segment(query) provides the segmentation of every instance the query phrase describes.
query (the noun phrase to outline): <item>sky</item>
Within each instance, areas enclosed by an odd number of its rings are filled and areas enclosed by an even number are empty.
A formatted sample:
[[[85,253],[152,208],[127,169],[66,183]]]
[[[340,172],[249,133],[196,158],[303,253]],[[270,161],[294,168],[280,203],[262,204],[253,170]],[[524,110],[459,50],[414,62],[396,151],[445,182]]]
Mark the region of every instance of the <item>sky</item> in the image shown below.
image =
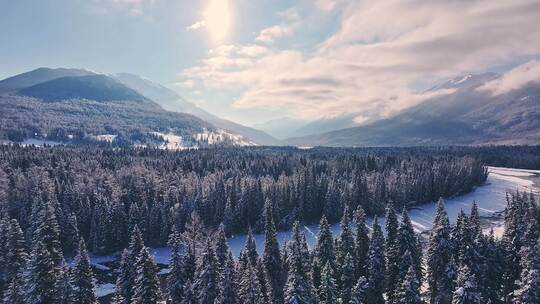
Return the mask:
[[[249,125],[285,117],[313,120],[326,117],[334,117],[354,112],[358,123],[388,116],[442,92],[424,93],[425,89],[447,79],[466,74],[490,71],[503,72],[508,71],[513,78],[505,80],[508,85],[534,77],[538,78],[540,47],[540,0],[381,0],[375,1],[353,0],[42,0],[0,0],[0,79],[40,67],[65,67],[84,68],[104,73],[126,72],[141,75],[175,90],[188,100],[219,116]]]

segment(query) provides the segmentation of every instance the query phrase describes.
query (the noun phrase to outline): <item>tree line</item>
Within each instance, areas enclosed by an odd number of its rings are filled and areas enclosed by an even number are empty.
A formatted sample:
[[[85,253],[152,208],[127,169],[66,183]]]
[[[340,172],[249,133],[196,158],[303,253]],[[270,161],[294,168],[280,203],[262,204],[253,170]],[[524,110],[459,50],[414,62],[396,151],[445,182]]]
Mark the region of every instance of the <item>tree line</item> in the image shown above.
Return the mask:
[[[59,224],[60,242],[64,255],[73,256],[82,237],[91,252],[102,254],[116,252],[128,246],[131,231],[138,226],[146,245],[154,247],[165,245],[173,226],[183,233],[193,211],[197,213],[205,227],[215,228],[223,223],[226,235],[249,230],[263,231],[265,218],[264,201],[272,201],[271,213],[278,229],[288,229],[296,222],[315,223],[324,215],[330,223],[339,222],[345,208],[353,211],[360,205],[368,215],[383,214],[386,204],[391,203],[400,208],[468,192],[485,181],[487,173],[483,163],[475,158],[441,153],[432,155],[421,150],[411,149],[380,151],[345,149],[318,149],[307,151],[289,148],[207,149],[179,152],[154,149],[78,147],[21,147],[16,146],[0,146],[0,211],[17,220],[28,241],[32,240],[36,232],[39,215],[47,205],[52,205]]]
[[[213,232],[201,228],[204,224],[195,212],[183,233],[173,229],[169,237],[169,244],[172,252],[168,271],[162,284],[155,264],[146,246],[140,229],[135,225],[128,247],[123,250],[112,304],[149,304],[164,301],[168,303],[202,304],[267,303],[308,304],[312,303],[397,304],[446,303],[451,304],[510,303],[531,304],[540,303],[540,201],[530,194],[516,192],[507,196],[504,233],[500,239],[494,237],[493,229],[488,235],[482,232],[477,204],[473,203],[470,213],[461,212],[455,225],[451,226],[441,198],[438,203],[436,213],[425,250],[421,247],[421,237],[415,233],[406,209],[399,215],[390,203],[386,208],[385,235],[376,218],[371,226],[367,224],[365,212],[360,205],[354,212],[346,209],[341,220],[341,233],[333,236],[326,217],[322,217],[316,245],[310,250],[299,222],[294,222],[291,239],[281,248],[276,237],[276,227],[271,213],[272,201],[265,201],[265,241],[263,253],[259,256],[251,230],[239,258],[234,259],[228,246],[223,225]],[[84,240],[80,241],[73,267],[66,265],[61,251],[59,226],[52,203],[40,212],[36,236],[31,245],[27,243],[17,220],[3,217],[0,223],[0,233],[7,242],[0,253],[2,288],[4,303],[66,303],[97,304],[92,270]]]

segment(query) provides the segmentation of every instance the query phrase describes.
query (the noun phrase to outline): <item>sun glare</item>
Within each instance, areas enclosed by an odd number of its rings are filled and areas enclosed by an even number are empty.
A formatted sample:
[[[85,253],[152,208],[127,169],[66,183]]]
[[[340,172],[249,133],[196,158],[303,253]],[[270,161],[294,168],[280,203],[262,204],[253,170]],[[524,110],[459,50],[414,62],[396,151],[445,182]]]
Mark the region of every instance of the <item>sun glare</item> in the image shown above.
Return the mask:
[[[231,26],[231,14],[228,0],[210,0],[207,8],[204,13],[205,17],[206,25],[212,37],[215,41],[219,42],[226,38]]]

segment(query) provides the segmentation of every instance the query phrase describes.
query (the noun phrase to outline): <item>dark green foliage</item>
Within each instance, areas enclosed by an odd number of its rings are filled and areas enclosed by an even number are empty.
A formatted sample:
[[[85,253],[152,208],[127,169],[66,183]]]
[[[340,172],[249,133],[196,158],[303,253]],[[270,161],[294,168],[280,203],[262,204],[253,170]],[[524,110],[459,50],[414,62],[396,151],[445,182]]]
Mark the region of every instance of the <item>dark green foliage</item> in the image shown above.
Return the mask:
[[[146,247],[143,247],[141,250],[136,262],[136,276],[132,301],[133,304],[139,304],[156,303],[161,299],[160,282],[157,275],[158,270]]]
[[[91,268],[90,261],[84,240],[80,240],[77,256],[75,258],[75,266],[72,271],[71,275],[72,279],[71,279],[73,287],[73,299],[75,303],[86,304],[96,304],[97,300],[95,292],[94,279],[93,273]]]

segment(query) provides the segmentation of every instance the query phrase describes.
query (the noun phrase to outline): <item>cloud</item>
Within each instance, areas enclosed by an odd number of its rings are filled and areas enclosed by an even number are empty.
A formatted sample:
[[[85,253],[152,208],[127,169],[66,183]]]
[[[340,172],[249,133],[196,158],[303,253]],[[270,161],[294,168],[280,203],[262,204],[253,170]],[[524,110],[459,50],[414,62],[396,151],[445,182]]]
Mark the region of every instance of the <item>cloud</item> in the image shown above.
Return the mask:
[[[241,94],[232,104],[238,108],[273,109],[286,109],[289,115],[306,118],[330,117],[352,112],[359,112],[359,122],[374,117],[385,117],[430,97],[411,88],[415,83],[422,82],[431,85],[440,80],[466,73],[482,72],[493,67],[511,64],[518,58],[540,55],[540,29],[537,25],[540,12],[540,2],[532,0],[489,0],[451,1],[433,0],[429,1],[411,0],[352,1],[341,4],[340,26],[309,53],[293,49],[270,48],[256,57],[250,57],[236,51],[243,46],[235,46],[229,52],[211,53],[197,65],[184,71],[183,76],[201,81],[209,89],[222,89],[240,90]],[[281,24],[261,31],[256,41],[269,43],[288,35],[294,35],[294,31],[287,31]]]
[[[540,60],[532,60],[524,64],[520,65],[505,73],[500,77],[493,80],[478,88],[480,90],[485,90],[490,91],[492,95],[499,95],[507,93],[513,90],[521,88],[526,85],[532,83],[540,83]]]
[[[276,40],[283,37],[292,35],[293,31],[291,27],[287,26],[280,25],[276,25],[264,29],[260,31],[259,35],[256,37],[256,41],[266,43],[272,43]]]
[[[127,15],[134,17],[144,16],[145,10],[151,6],[154,5],[157,0],[100,0],[103,1],[110,1],[114,5],[119,8],[123,9],[127,11]]]
[[[190,79],[187,80],[181,81],[179,81],[173,84],[176,86],[186,88],[193,88],[195,85],[194,81]]]
[[[193,24],[186,27],[186,30],[190,31],[191,30],[196,30],[201,28],[205,26],[206,24],[207,23],[203,20],[193,23]]]
[[[324,12],[329,12],[333,11],[336,6],[338,1],[336,0],[317,0],[315,3],[316,7],[320,10]]]

